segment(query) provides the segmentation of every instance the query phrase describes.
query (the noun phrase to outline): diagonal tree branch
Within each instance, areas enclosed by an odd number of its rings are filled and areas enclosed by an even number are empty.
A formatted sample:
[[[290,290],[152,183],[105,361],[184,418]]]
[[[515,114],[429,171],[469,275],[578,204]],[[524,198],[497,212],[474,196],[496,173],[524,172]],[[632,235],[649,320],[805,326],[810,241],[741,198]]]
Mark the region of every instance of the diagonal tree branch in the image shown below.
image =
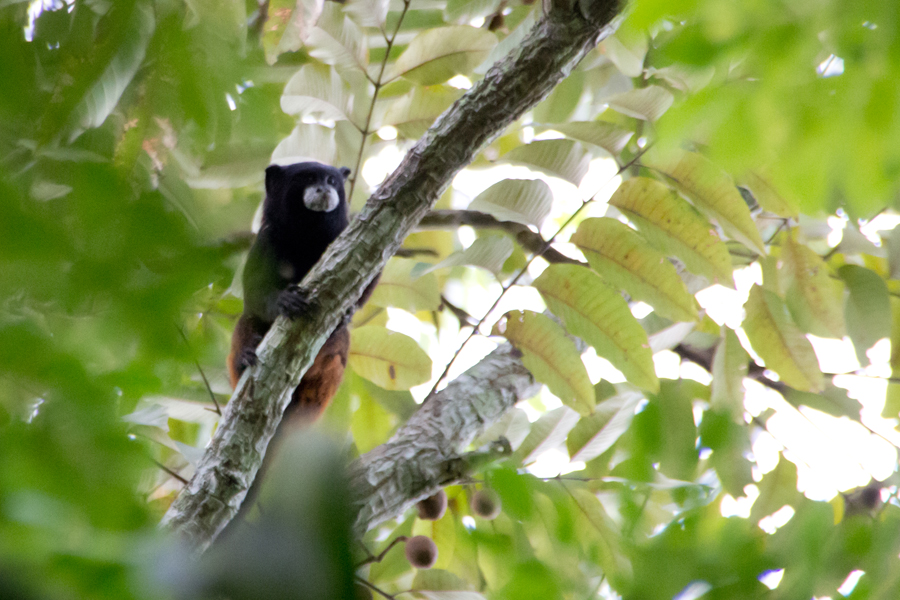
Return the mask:
[[[552,5],[518,47],[490,68],[486,75],[440,117],[369,200],[361,213],[332,245],[299,287],[315,298],[315,308],[293,323],[279,317],[258,349],[259,364],[245,372],[192,479],[166,513],[162,524],[180,534],[196,551],[202,552],[236,513],[262,461],[267,446],[278,425],[293,390],[332,331],[351,314],[363,291],[444,191],[456,173],[472,161],[479,151],[526,111],[543,99],[605,35],[611,34],[613,21],[619,10],[619,0],[580,0],[572,6],[564,0]]]

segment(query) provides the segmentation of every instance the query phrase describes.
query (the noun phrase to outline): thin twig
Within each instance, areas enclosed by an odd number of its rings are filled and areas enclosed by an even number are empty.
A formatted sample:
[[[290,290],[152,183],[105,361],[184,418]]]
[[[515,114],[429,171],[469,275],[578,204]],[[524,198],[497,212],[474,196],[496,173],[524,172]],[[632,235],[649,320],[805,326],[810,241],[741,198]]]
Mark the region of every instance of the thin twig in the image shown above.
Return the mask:
[[[391,594],[384,591],[379,588],[364,578],[358,575],[354,576],[359,582],[368,587],[382,596],[391,600],[396,600],[396,595]]]
[[[211,409],[207,408],[206,410],[217,413],[221,418],[222,414],[220,406],[208,380],[203,370],[195,356],[192,348],[185,333],[181,327],[176,325],[176,327],[192,355],[192,358],[200,374],[215,408]]]
[[[148,457],[156,466],[168,474],[168,475],[182,483],[183,485],[187,485],[189,482],[187,479],[181,476],[176,472],[166,466],[152,457]]]
[[[408,537],[401,535],[393,539],[387,547],[378,555],[371,555],[359,563],[354,567],[357,569],[371,563],[381,562],[392,548],[399,543],[408,541]]]
[[[373,133],[370,129],[375,106],[380,90],[384,84],[382,80],[393,45],[410,4],[410,0],[404,0],[403,8],[394,31],[389,40],[385,34],[386,45],[385,54],[381,62],[379,73],[377,81],[373,82],[374,90],[363,130],[361,130],[362,137],[355,166],[353,170],[348,198],[352,199],[356,183],[360,175],[360,170],[367,137]],[[381,32],[385,33],[383,27]]]

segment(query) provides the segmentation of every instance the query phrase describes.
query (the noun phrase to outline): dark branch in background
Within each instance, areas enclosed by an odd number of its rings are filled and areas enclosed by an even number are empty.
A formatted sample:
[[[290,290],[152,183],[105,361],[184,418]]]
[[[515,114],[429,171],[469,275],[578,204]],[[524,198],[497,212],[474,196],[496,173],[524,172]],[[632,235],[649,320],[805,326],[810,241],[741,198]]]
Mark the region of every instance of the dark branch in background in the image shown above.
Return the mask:
[[[419,224],[419,229],[446,229],[462,226],[470,226],[476,229],[491,229],[503,231],[513,236],[523,249],[533,254],[540,255],[550,263],[584,264],[580,261],[568,257],[549,246],[542,236],[523,224],[507,221],[500,221],[490,215],[474,211],[458,210],[436,210],[430,212],[423,217]]]
[[[372,196],[361,213],[337,239],[299,287],[312,298],[312,310],[293,323],[279,317],[258,349],[259,363],[245,372],[193,477],[165,515],[162,524],[176,532],[199,553],[204,550],[238,511],[294,389],[332,330],[351,315],[364,290],[460,171],[510,124],[543,99],[612,28],[608,26],[619,9],[618,0],[582,0],[571,7],[554,4],[513,51],[490,68],[484,76],[437,120]],[[353,482],[376,489],[383,473],[356,470]],[[362,520],[369,527],[388,514],[394,514],[394,507],[383,507]],[[443,420],[441,436],[460,441],[455,430],[461,424]],[[362,464],[380,464],[364,457]],[[402,472],[401,464],[390,468]],[[402,456],[403,464],[414,461]],[[503,413],[490,412],[494,419]],[[429,454],[421,460],[438,458]],[[430,462],[416,467],[429,468]]]

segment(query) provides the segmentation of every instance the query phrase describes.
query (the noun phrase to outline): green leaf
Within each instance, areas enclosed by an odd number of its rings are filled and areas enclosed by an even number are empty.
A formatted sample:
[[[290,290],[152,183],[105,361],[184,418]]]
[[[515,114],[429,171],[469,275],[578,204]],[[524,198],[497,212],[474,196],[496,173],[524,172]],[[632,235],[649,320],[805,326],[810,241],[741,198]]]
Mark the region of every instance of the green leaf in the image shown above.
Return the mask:
[[[766,367],[776,372],[785,384],[799,390],[814,392],[819,392],[824,389],[822,377],[812,345],[791,319],[783,302],[773,293],[757,285],[754,285],[744,306],[746,317],[743,326],[752,347],[765,363]]]
[[[421,569],[417,571],[412,583],[411,589],[416,590],[439,591],[463,591],[468,590],[470,586],[467,581],[453,573],[442,569],[433,568],[431,569]]]
[[[625,586],[632,576],[632,566],[630,560],[623,550],[620,535],[619,528],[606,512],[597,497],[590,491],[582,487],[571,486],[570,492],[582,515],[587,520],[589,529],[596,532],[592,537],[596,542],[597,559],[605,575],[614,587]]]
[[[764,475],[762,479],[757,485],[759,489],[759,496],[752,506],[750,517],[752,521],[757,522],[764,517],[774,513],[786,505],[796,506],[802,496],[797,489],[798,478],[796,465],[782,456],[775,469]]]
[[[731,261],[727,248],[719,238],[714,227],[690,205],[662,183],[648,178],[638,177],[624,181],[610,199],[609,204],[621,210],[638,228],[651,243],[664,252],[679,257],[690,270],[724,286],[733,287]]]
[[[747,376],[750,357],[742,347],[738,338],[734,331],[728,328],[723,328],[723,337],[717,347],[713,357],[712,368],[711,398],[710,404],[713,409],[729,414],[735,422],[742,422],[744,410],[744,391],[743,378]]]
[[[519,350],[523,353],[522,362],[532,373],[538,381],[547,385],[550,391],[564,403],[582,414],[589,414],[594,406],[594,391],[585,367],[574,344],[566,335],[563,329],[548,317],[531,311],[512,311],[494,326],[494,334],[504,336]]]
[[[674,267],[664,256],[649,246],[642,237],[626,225],[613,218],[588,218],[581,222],[571,240],[585,255],[592,268],[602,275],[604,279],[614,287],[624,289],[635,299],[647,302],[662,316],[674,321],[698,321],[698,306]]]
[[[526,413],[522,410],[517,408],[513,408],[505,413],[501,419],[496,422],[490,427],[479,435],[472,443],[473,447],[479,448],[495,441],[502,437],[506,438],[514,450],[518,448],[529,433],[531,426]]]
[[[854,344],[857,356],[861,366],[870,363],[865,352],[881,339],[890,336],[891,313],[889,291],[883,279],[872,270],[849,264],[841,267],[838,272],[846,285],[849,293],[845,307],[845,316],[849,335]]]
[[[84,130],[101,126],[116,107],[125,90],[131,82],[143,62],[156,26],[154,7],[148,2],[140,1],[135,3],[127,25],[128,32],[122,39],[122,44],[97,80],[92,84],[74,110],[70,119],[72,130],[69,136],[70,142],[78,137]]]
[[[334,164],[336,153],[335,130],[320,125],[303,123],[295,127],[291,134],[277,145],[272,154],[271,162],[283,165],[306,161],[317,161],[326,164]]]
[[[409,93],[391,101],[380,121],[384,125],[393,125],[401,135],[409,139],[418,139],[434,122],[437,117],[462,95],[462,90],[446,86],[437,86],[421,87],[417,86]]]
[[[305,48],[311,56],[326,64],[334,66],[344,76],[354,72],[361,76],[365,73],[368,62],[368,50],[365,37],[357,24],[344,14],[339,4],[325,3],[321,15],[314,28],[312,28],[306,41]],[[354,7],[359,3],[353,2]]]
[[[469,205],[467,209],[483,212],[491,215],[502,221],[511,221],[534,226],[540,228],[550,211],[553,200],[552,192],[547,184],[541,180],[506,179],[495,184],[479,194]]]
[[[799,214],[798,208],[779,193],[769,181],[761,175],[752,171],[748,171],[741,179],[740,184],[750,190],[762,208],[767,211],[786,218],[797,218]]]
[[[595,348],[598,354],[607,359],[626,376],[630,382],[644,389],[656,391],[659,385],[646,333],[631,313],[625,300],[596,274],[584,267],[577,265],[550,265],[533,284],[540,292],[550,310],[564,321],[568,330]]]
[[[812,393],[798,390],[790,389],[783,393],[785,400],[795,407],[804,405],[836,417],[848,417],[855,420],[860,419],[860,403],[848,396],[847,390],[826,382],[824,389],[821,393]]]
[[[843,338],[846,331],[843,308],[843,286],[839,280],[832,278],[830,269],[822,259],[808,247],[795,241],[793,235],[789,235],[782,249],[783,276],[782,287],[786,292],[786,303],[795,321],[802,330],[821,337]]]
[[[656,121],[670,108],[674,101],[674,96],[665,88],[650,85],[644,88],[635,89],[613,96],[607,100],[609,107],[624,115],[646,121]]]
[[[424,31],[416,36],[390,69],[386,81],[390,81],[402,76],[420,85],[432,85],[444,82],[456,75],[469,73],[485,59],[497,42],[496,36],[487,30],[463,25],[455,25]]]
[[[643,75],[644,62],[648,49],[648,40],[642,35],[621,39],[624,31],[605,39],[602,44],[603,49],[605,54],[621,73],[627,77],[634,78]]]
[[[445,21],[456,23],[467,23],[479,17],[486,17],[494,13],[500,4],[500,0],[447,0],[446,6],[443,13]]]
[[[589,168],[590,157],[579,144],[571,140],[554,139],[535,141],[523,146],[519,146],[505,154],[502,158],[508,161],[522,164],[570,182],[578,186]]]
[[[438,269],[455,266],[476,266],[487,270],[497,275],[502,271],[504,264],[514,250],[513,242],[507,237],[502,235],[488,235],[477,238],[467,249],[452,254],[438,263],[424,270],[423,275]]]
[[[589,461],[607,451],[629,427],[634,416],[636,406],[643,398],[642,394],[631,392],[625,392],[597,404],[594,414],[581,418],[569,434],[567,440],[567,449],[572,461]]]
[[[366,27],[380,27],[384,25],[389,9],[390,4],[389,0],[354,0],[343,6],[343,10],[348,14],[352,15],[359,24]]]
[[[566,437],[579,420],[579,414],[567,407],[563,406],[545,413],[532,424],[531,431],[516,451],[510,460],[515,464],[528,464],[533,461],[543,452],[560,447],[564,442]]]
[[[578,105],[584,92],[585,79],[583,71],[574,71],[554,88],[546,98],[533,109],[533,118],[534,122],[559,123],[566,121],[572,114]]]
[[[715,470],[725,491],[735,497],[744,496],[744,487],[753,482],[751,464],[744,455],[751,450],[748,431],[746,425],[735,423],[727,414],[708,409],[704,414],[703,419],[700,424],[700,444],[714,451],[708,460]]]
[[[388,262],[371,297],[369,302],[375,306],[400,308],[413,313],[422,310],[434,311],[441,306],[440,291],[436,277],[432,274],[426,273],[414,278],[411,273],[419,263],[410,259],[393,257]]]
[[[689,197],[700,210],[715,218],[729,236],[765,256],[765,248],[758,230],[747,206],[731,177],[723,170],[700,154],[691,152],[680,152],[671,156],[654,158],[645,160],[645,164],[660,171],[673,180],[678,188]]]
[[[601,121],[576,121],[578,122],[561,123],[545,126],[559,132],[571,139],[601,147],[613,156],[617,156],[624,148],[634,134],[633,132],[613,124]]]
[[[414,386],[427,382],[431,377],[432,361],[413,339],[403,334],[391,331],[383,327],[373,326],[365,326],[351,330],[351,343],[348,364],[361,376],[388,390],[407,390]]]
[[[348,120],[352,122],[352,114],[353,96],[347,84],[341,78],[333,67],[311,63],[302,67],[287,83],[280,101],[282,110],[288,114],[302,116],[309,115],[320,119],[341,120]]]

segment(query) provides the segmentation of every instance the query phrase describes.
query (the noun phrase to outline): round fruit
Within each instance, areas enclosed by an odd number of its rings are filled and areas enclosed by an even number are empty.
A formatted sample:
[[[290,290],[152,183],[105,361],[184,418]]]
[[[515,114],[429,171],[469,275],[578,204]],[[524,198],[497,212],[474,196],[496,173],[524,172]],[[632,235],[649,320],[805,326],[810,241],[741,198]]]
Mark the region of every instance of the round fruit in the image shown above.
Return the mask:
[[[407,560],[415,567],[421,569],[429,569],[435,564],[438,554],[438,548],[431,538],[419,535],[411,538],[406,542],[405,553]]]
[[[501,513],[501,501],[497,493],[489,489],[482,489],[477,491],[472,495],[470,503],[472,511],[476,515],[489,520],[495,519]]]
[[[448,503],[446,494],[442,488],[434,495],[417,503],[418,518],[425,520],[438,520],[444,515]]]

